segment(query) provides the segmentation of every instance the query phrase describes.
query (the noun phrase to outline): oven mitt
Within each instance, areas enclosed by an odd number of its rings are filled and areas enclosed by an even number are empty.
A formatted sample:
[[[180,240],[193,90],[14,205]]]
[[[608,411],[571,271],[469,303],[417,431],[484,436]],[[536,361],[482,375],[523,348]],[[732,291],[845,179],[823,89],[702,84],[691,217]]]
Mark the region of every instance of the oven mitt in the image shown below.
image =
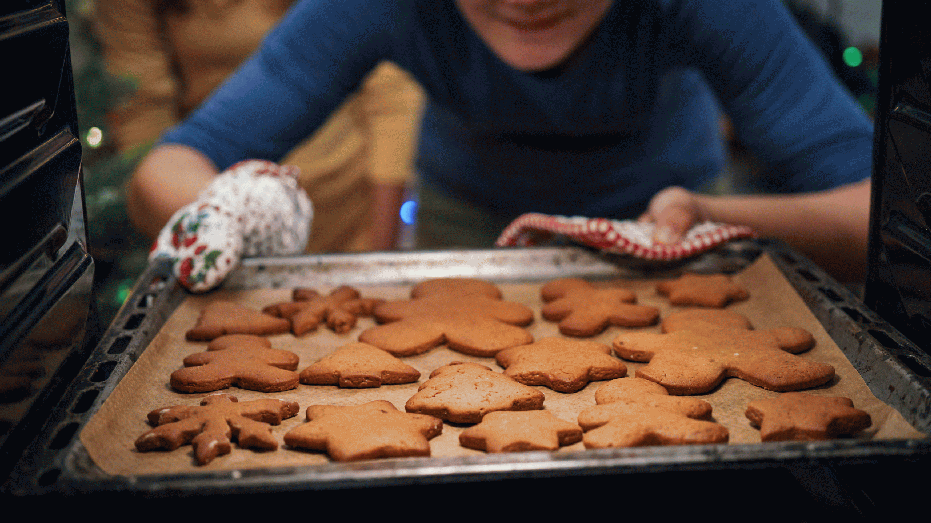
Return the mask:
[[[312,205],[306,193],[297,183],[298,168],[293,166],[281,166],[269,161],[247,160],[236,164],[217,176],[199,196],[197,200],[179,209],[161,231],[149,255],[150,261],[167,257],[173,265],[173,273],[184,287],[193,292],[205,292],[219,285],[244,257],[288,255],[302,253],[308,241],[313,213]]]
[[[561,236],[571,241],[609,253],[626,255],[648,260],[673,261],[696,255],[731,240],[754,236],[753,231],[748,227],[705,222],[697,224],[690,229],[679,242],[668,244],[654,243],[652,239],[655,224],[630,220],[622,221],[600,218],[570,217],[532,213],[527,213],[517,218],[506,227],[497,240],[496,246],[531,246]]]

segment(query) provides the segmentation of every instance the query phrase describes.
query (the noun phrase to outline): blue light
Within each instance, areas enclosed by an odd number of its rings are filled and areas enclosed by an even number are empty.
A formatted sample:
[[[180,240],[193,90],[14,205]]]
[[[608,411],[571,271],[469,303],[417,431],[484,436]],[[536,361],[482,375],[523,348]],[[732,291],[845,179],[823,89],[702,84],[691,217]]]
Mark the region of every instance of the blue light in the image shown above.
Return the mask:
[[[415,222],[417,211],[417,201],[409,200],[401,205],[399,214],[402,222],[408,225],[412,224]]]

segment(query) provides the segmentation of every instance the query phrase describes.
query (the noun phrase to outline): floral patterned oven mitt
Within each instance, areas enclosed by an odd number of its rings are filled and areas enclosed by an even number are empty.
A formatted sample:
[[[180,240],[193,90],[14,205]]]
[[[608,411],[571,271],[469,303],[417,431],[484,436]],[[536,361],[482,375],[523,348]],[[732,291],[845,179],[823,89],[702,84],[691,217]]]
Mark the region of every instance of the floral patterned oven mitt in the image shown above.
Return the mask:
[[[498,247],[535,245],[558,236],[608,253],[628,255],[636,258],[661,261],[674,261],[699,254],[731,240],[755,236],[749,227],[706,222],[694,225],[679,242],[668,244],[654,243],[652,239],[654,224],[629,220],[621,221],[602,218],[570,217],[532,213],[528,213],[520,216],[509,224],[500,235],[496,243]]]
[[[217,287],[244,257],[285,255],[302,253],[308,241],[313,213],[312,205],[306,193],[297,183],[298,168],[293,166],[281,166],[272,162],[259,160],[247,160],[234,165],[219,175],[199,196],[197,200],[179,209],[160,233],[149,255],[150,262],[160,258],[169,258],[173,265],[173,272],[183,286],[193,292],[204,292]]]

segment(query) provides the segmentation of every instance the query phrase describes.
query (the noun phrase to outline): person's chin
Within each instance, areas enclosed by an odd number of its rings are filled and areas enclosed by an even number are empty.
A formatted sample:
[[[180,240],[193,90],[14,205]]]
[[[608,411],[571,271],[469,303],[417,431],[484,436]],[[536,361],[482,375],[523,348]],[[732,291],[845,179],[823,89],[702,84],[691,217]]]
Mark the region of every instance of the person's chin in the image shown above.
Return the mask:
[[[498,54],[500,59],[514,69],[525,72],[539,72],[547,70],[557,66],[564,61],[569,53],[565,50],[543,45],[539,46],[530,46],[522,45],[499,50]]]

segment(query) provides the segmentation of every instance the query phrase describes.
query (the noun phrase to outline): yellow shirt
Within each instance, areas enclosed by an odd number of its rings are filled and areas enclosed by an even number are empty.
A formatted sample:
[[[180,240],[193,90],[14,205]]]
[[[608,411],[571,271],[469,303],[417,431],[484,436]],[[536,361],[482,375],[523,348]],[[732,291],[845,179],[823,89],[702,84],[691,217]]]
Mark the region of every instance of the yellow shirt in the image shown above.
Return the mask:
[[[154,0],[96,0],[95,27],[109,73],[132,80],[136,90],[112,112],[112,138],[121,152],[150,146],[164,130],[178,122],[199,104],[258,47],[265,35],[286,12],[294,0],[191,0],[161,3]],[[363,251],[369,248],[368,217],[371,211],[372,184],[403,184],[413,173],[413,154],[423,100],[422,90],[406,73],[392,63],[380,63],[355,94],[330,116],[325,125],[288,154],[280,163],[301,167],[300,181],[313,202],[315,214],[308,252]],[[156,3],[185,4],[186,8],[157,11]]]

